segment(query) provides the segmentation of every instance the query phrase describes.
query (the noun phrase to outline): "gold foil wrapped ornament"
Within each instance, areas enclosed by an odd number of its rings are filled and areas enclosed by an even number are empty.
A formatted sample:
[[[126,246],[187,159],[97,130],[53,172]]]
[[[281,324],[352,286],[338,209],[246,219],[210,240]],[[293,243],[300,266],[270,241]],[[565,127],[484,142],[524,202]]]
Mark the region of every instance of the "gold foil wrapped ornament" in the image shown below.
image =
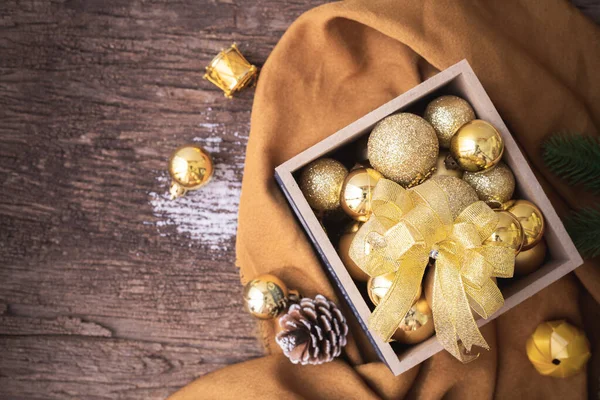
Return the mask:
[[[516,256],[515,263],[515,276],[522,276],[530,274],[539,268],[544,262],[547,250],[546,242],[542,237],[542,240],[529,250],[522,251]]]
[[[299,185],[301,190],[310,206],[315,210],[320,211],[331,211],[337,209],[340,205],[340,197],[342,186],[349,171],[339,161],[329,158],[322,158],[309,163],[302,171],[299,180]]]
[[[257,75],[258,71],[257,67],[249,63],[241,53],[235,43],[229,48],[221,51],[211,62],[206,68],[205,79],[211,82],[222,90],[227,98],[231,98],[234,93],[239,91],[253,82]]]
[[[498,223],[495,229],[489,238],[484,241],[484,244],[502,246],[508,247],[514,250],[516,256],[521,251],[524,241],[524,232],[517,218],[507,211],[496,210],[498,217]]]
[[[511,201],[504,204],[504,209],[514,215],[520,223],[523,229],[525,235],[525,239],[522,250],[528,250],[541,241],[545,230],[545,223],[543,215],[540,209],[534,204],[526,200],[518,200],[514,201]]]
[[[458,165],[447,150],[440,150],[436,164],[436,168],[432,175],[433,176],[450,176],[461,179],[463,176],[464,172]]]
[[[539,325],[527,341],[526,346],[527,355],[536,370],[542,375],[563,378],[569,377],[575,375],[583,370],[591,355],[589,342],[584,332],[580,329],[563,320],[545,322]]]
[[[349,253],[350,246],[354,237],[362,224],[361,222],[352,222],[345,230],[339,240],[338,249],[338,253],[342,262],[353,279],[360,282],[367,282],[369,276],[350,258]]]
[[[377,183],[382,177],[382,174],[371,168],[358,168],[352,170],[346,177],[343,184],[340,197],[340,201],[342,208],[346,214],[355,220],[364,222],[370,217],[372,210],[371,202],[373,190]]]
[[[414,114],[408,113],[400,113],[386,117],[375,126],[368,139],[368,158],[372,166],[386,177],[405,187],[411,187],[419,184],[428,178],[433,173],[439,152],[439,146],[437,137],[433,128],[426,120]]]
[[[210,180],[214,172],[212,160],[210,154],[201,147],[196,145],[186,145],[175,150],[172,154],[169,161],[169,172],[172,179],[172,183],[170,188],[171,198],[174,199],[183,196],[187,191],[196,190],[207,184]]]
[[[470,184],[474,188],[478,195],[480,200],[485,201],[491,208],[501,208],[502,204],[510,200],[514,192],[515,186],[515,178],[510,168],[501,161],[493,168],[478,173],[468,172],[464,172],[463,180]]]
[[[264,274],[247,283],[244,288],[244,292],[243,296],[246,308],[250,314],[259,319],[272,319],[284,311],[287,305],[289,291],[285,283],[275,276],[270,274]]]
[[[504,143],[500,134],[494,126],[487,122],[482,120],[474,120],[462,126],[452,138],[450,146],[450,151],[453,157],[462,169],[471,172],[477,172],[489,169],[493,167],[500,161],[504,151]]]
[[[451,95],[439,97],[430,102],[427,106],[423,117],[432,125],[436,132],[439,142],[440,148],[449,148],[452,137],[463,125],[475,119],[475,114],[473,109],[467,101],[459,97]]]

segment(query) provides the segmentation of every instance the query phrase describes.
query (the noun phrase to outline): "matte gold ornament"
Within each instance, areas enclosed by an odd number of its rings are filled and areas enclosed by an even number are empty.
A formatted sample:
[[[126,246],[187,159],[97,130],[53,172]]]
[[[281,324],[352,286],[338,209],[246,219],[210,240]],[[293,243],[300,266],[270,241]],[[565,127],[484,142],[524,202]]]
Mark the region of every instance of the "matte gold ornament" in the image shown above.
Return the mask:
[[[231,98],[234,93],[239,91],[253,82],[257,75],[258,70],[256,66],[250,64],[241,53],[235,43],[229,49],[223,50],[216,56],[206,68],[206,72],[204,78],[214,84],[222,90],[227,98]]]
[[[478,201],[478,197],[474,189],[464,181],[458,178],[449,176],[441,176],[434,176],[430,179],[438,184],[439,184],[448,197],[450,209],[453,219],[454,219],[468,206]]]
[[[395,273],[390,273],[372,277],[370,277],[367,283],[367,292],[370,299],[375,306],[379,304],[381,300],[386,294],[390,288],[395,278]],[[420,288],[415,298],[417,299],[421,297],[421,290]]]
[[[464,171],[462,170],[450,155],[449,151],[445,150],[440,150],[437,160],[436,165],[436,169],[432,175],[433,176],[450,176],[462,179]]]
[[[450,146],[450,151],[453,157],[462,169],[471,172],[477,172],[489,169],[493,167],[500,161],[504,151],[504,143],[500,134],[494,126],[487,122],[482,120],[474,120],[462,126],[452,138]]]
[[[196,190],[207,184],[210,180],[213,174],[213,163],[209,153],[205,151],[202,147],[195,145],[188,145],[179,148],[172,153],[169,162],[169,172],[172,179],[172,183],[170,188],[171,198],[174,199],[183,196],[187,191]]]
[[[340,196],[344,180],[349,172],[339,161],[329,158],[322,158],[312,162],[305,167],[300,175],[299,184],[301,190],[310,206],[317,211],[329,211],[334,210],[340,206]]]
[[[543,215],[540,209],[534,204],[526,200],[518,200],[508,202],[504,205],[505,209],[516,217],[522,226],[525,236],[524,246],[522,250],[528,250],[541,241],[545,230],[545,223]]]
[[[470,184],[474,188],[478,195],[480,200],[485,201],[491,208],[501,208],[503,203],[511,199],[515,188],[515,179],[513,174],[509,167],[504,162],[500,162],[493,168],[478,173],[468,172],[464,172],[463,180]]]
[[[538,269],[544,262],[547,250],[546,240],[543,239],[532,248],[526,251],[522,251],[515,257],[515,276],[523,276],[531,273]]]
[[[414,114],[408,113],[402,113],[389,116],[380,121],[374,128],[368,140],[368,157],[371,165],[389,179],[393,180],[405,187],[415,186],[427,179],[433,173],[439,152],[438,139],[432,126],[422,118]]]
[[[509,247],[515,250],[515,254],[519,254],[522,248],[524,241],[524,233],[520,223],[514,215],[506,211],[500,210],[496,210],[499,219],[497,227],[490,237],[484,241],[484,245],[496,245]]]
[[[352,170],[346,177],[342,187],[340,201],[342,208],[347,215],[356,220],[364,222],[368,220],[372,212],[371,200],[373,191],[378,181],[382,178],[382,174],[371,168],[358,168]]]
[[[424,117],[434,128],[438,138],[440,147],[445,148],[449,148],[452,137],[463,125],[475,119],[475,114],[473,109],[467,101],[459,97],[451,95],[438,97],[429,103],[425,111]]]
[[[248,312],[255,317],[261,319],[270,319],[274,318],[279,314],[284,311],[287,305],[288,291],[287,286],[280,279],[273,275],[269,274],[265,274],[254,279],[245,285],[243,297]]]
[[[580,373],[591,356],[590,348],[590,344],[585,334],[585,332],[563,320],[545,322],[539,325],[527,341],[526,346],[527,355],[536,370],[542,375],[561,378],[569,377]]]
[[[349,253],[350,246],[357,232],[362,224],[361,222],[352,222],[346,229],[340,238],[338,248],[338,253],[342,262],[353,279],[360,282],[368,282],[369,276],[350,258]]]
[[[432,311],[424,296],[420,296],[420,297],[411,308],[399,325],[399,327],[392,337],[395,340],[401,343],[408,344],[414,344],[422,342],[432,336],[435,330],[433,320]]]

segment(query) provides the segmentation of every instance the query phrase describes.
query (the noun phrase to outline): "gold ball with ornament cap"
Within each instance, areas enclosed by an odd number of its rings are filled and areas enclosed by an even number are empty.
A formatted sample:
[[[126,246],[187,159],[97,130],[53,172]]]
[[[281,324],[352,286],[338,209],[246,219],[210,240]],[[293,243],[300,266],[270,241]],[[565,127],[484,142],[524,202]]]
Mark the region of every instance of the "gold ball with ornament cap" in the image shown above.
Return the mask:
[[[289,292],[287,287],[284,282],[275,276],[270,274],[264,274],[252,280],[245,285],[243,296],[246,308],[250,314],[259,319],[269,319],[274,318],[279,314],[284,311],[287,305],[287,301]]]
[[[471,172],[477,172],[489,169],[495,166],[501,160],[504,150],[504,143],[500,134],[496,128],[488,122],[481,120],[474,120],[462,126],[452,138],[450,146],[451,155],[463,170]]]
[[[405,187],[415,186],[427,179],[433,173],[439,151],[438,139],[432,126],[424,119],[414,114],[408,113],[400,113],[386,117],[375,126],[368,139],[368,157],[372,167],[380,172],[386,177]]]
[[[424,115],[424,118],[432,125],[436,132],[439,142],[440,148],[449,148],[452,138],[459,128],[465,124],[475,119],[475,114],[473,109],[467,101],[459,97],[451,95],[447,95],[436,98],[427,105]]]
[[[349,172],[339,161],[329,158],[321,158],[310,163],[302,170],[299,181],[300,188],[310,206],[317,211],[331,211],[337,209],[340,205],[340,196],[344,180]]]
[[[431,176],[450,176],[455,177],[460,179],[463,177],[464,171],[461,169],[459,167],[450,155],[449,151],[445,150],[440,150],[436,164],[436,169]],[[455,167],[451,168],[454,163]]]
[[[212,160],[210,154],[201,147],[197,145],[186,145],[175,150],[172,154],[169,160],[169,173],[172,179],[170,192],[173,199],[184,195],[187,191],[196,190],[207,184],[210,180],[214,172]]]
[[[372,206],[371,202],[374,189],[378,181],[382,178],[382,174],[371,168],[358,168],[352,170],[346,177],[343,184],[340,197],[340,201],[342,208],[346,214],[355,220],[364,222],[368,220],[372,212]]]

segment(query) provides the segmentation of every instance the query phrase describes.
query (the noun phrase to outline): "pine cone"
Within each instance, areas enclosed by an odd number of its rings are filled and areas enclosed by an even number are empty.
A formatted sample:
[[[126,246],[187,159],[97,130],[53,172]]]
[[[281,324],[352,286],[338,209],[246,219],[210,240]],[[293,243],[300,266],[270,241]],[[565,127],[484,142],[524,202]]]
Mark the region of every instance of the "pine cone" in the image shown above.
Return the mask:
[[[309,298],[302,298],[299,303],[291,304],[286,314],[279,318],[279,323],[282,329],[276,336],[276,341],[293,364],[320,364],[331,361],[341,354],[341,350],[346,344],[346,339],[348,328],[345,318],[335,304],[321,295],[317,295],[314,300]]]

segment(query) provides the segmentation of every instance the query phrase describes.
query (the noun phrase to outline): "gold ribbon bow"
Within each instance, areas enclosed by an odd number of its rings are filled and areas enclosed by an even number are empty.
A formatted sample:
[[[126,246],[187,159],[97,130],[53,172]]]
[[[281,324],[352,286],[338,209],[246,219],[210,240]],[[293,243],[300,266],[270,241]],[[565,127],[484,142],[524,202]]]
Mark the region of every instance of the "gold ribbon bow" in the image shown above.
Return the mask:
[[[471,312],[471,308],[484,318],[496,312],[505,302],[492,277],[508,278],[513,276],[515,252],[508,247],[482,244],[496,228],[499,219],[492,209],[481,201],[471,204],[454,219],[450,208],[447,194],[437,183],[431,180],[408,190],[388,179],[380,179],[373,192],[372,203],[373,214],[357,233],[351,245],[349,254],[359,267],[371,276],[395,272],[395,278],[388,292],[375,309],[369,320],[369,327],[385,340],[389,340],[416,299],[430,256],[436,259],[432,300],[433,317],[438,339],[445,349],[465,363],[476,357],[469,354],[473,345],[490,349],[479,330]]]

